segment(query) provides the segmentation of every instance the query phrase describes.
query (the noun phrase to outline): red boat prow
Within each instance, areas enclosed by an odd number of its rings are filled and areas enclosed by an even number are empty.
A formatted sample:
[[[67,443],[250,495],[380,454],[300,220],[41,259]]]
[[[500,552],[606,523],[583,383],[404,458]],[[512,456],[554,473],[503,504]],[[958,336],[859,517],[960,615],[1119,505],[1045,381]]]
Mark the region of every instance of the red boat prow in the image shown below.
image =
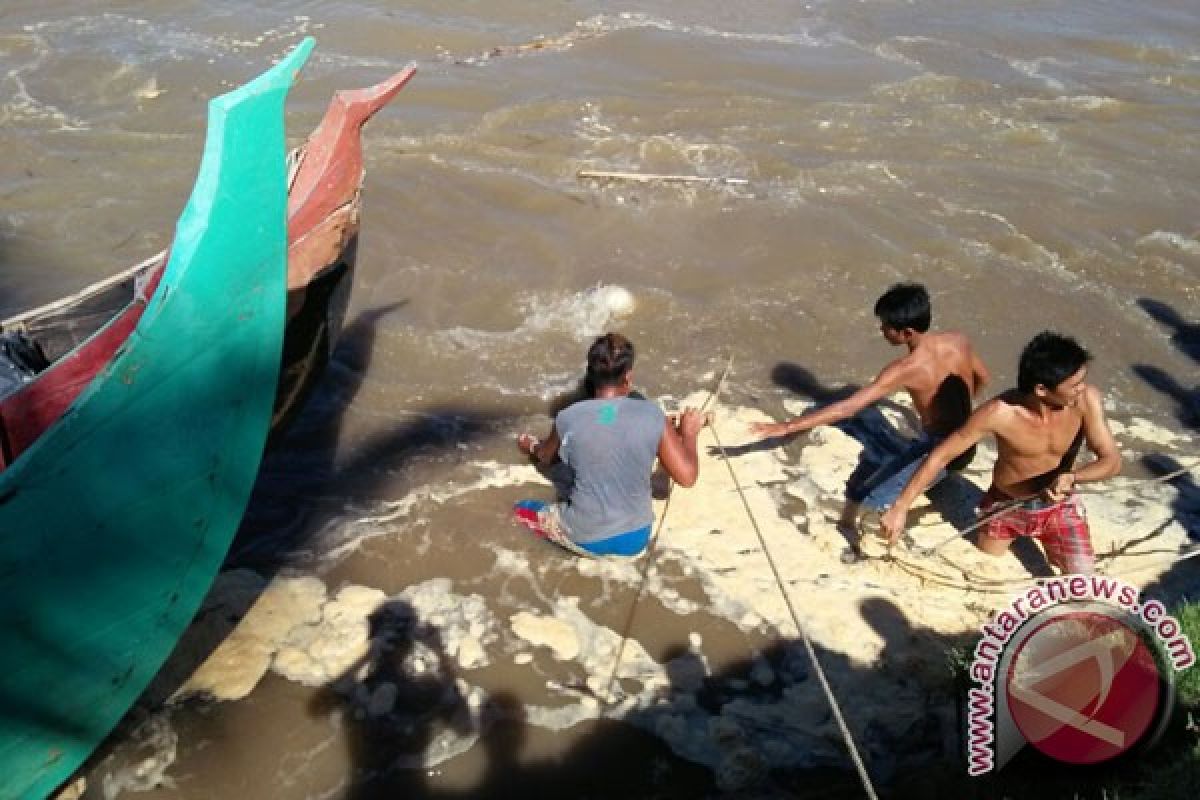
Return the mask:
[[[343,281],[350,281],[356,247],[359,195],[364,175],[360,128],[404,87],[417,70],[411,65],[381,83],[365,89],[336,91],[320,124],[299,151],[288,198],[288,329],[275,422],[280,421],[299,401],[321,367],[320,356],[329,352],[341,318],[293,325],[294,319],[304,311],[310,285],[344,266]],[[8,465],[67,413],[72,403],[113,358],[136,327],[150,297],[156,289],[166,263],[166,251],[133,269],[139,284],[131,300],[90,337],[58,359],[24,387],[0,401],[0,469]],[[120,289],[103,281],[91,293],[85,289],[75,299]],[[312,313],[338,317],[343,311],[348,288],[340,293],[342,307],[331,311],[316,308]],[[319,302],[329,303],[336,290],[324,288]],[[70,299],[43,308],[57,310],[70,303]],[[19,316],[21,321],[37,318],[38,310]],[[313,337],[314,341],[295,342],[298,336]]]

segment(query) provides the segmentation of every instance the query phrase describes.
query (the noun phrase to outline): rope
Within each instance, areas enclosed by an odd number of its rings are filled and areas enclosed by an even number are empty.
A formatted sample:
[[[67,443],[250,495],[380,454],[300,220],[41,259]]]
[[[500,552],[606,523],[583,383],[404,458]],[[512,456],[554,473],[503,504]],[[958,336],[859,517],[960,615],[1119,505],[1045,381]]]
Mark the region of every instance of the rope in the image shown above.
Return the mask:
[[[1005,594],[1013,589],[1028,586],[1028,578],[991,578],[979,575],[953,561],[943,554],[937,554],[937,558],[945,565],[960,574],[964,582],[959,582],[956,578],[934,570],[930,567],[904,558],[892,551],[878,559],[886,563],[892,563],[905,572],[922,581],[968,593],[973,592],[984,594]],[[1117,577],[1149,569],[1166,570],[1181,562],[1200,555],[1200,546],[1195,546],[1184,551],[1166,563],[1159,562],[1143,564],[1116,572],[1103,573]],[[1141,556],[1172,552],[1168,550],[1146,551],[1115,550],[1097,555],[1097,562],[1110,562],[1125,556]],[[1159,524],[1150,536],[1154,535],[1169,523],[1169,519]]]
[[[931,556],[947,545],[975,531],[995,519],[1015,511],[1019,505],[1038,496],[1034,494],[1001,503],[970,525],[931,547],[920,549],[921,555]],[[1123,491],[1134,491],[1153,484],[1167,482],[1190,472],[1200,466],[1200,457],[1187,465],[1166,474],[1128,484],[1079,488],[1075,490],[1078,494],[1102,495]]]
[[[713,425],[711,431],[723,460],[728,469],[751,524],[758,538],[764,554],[780,590],[795,627],[802,640],[830,707],[832,714],[843,737],[849,754],[862,783],[866,796],[872,800],[878,800],[873,784],[847,725],[836,697],[820,663],[811,640],[801,622],[779,571],[735,472]]]
[[[647,549],[640,571],[637,591],[631,604],[622,631],[621,642],[614,658],[612,671],[606,688],[605,699],[610,700],[614,697],[613,690],[637,609],[646,584],[646,577],[650,565],[654,560],[655,554],[670,508],[670,504],[673,494],[674,482],[668,477],[668,486],[663,511]],[[701,414],[718,397],[730,372],[733,362],[733,355],[731,354],[717,383],[709,393],[700,409]]]

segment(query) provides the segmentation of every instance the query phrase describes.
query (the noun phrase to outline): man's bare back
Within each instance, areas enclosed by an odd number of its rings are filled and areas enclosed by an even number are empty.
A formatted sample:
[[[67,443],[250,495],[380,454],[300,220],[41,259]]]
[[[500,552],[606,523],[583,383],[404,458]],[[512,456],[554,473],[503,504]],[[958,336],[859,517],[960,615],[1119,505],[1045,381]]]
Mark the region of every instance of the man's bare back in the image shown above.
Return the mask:
[[[908,393],[925,430],[935,434],[949,434],[961,426],[972,412],[972,399],[978,389],[986,379],[987,373],[966,336],[957,332],[938,332],[925,334],[910,353],[893,363],[902,376],[900,380]]]

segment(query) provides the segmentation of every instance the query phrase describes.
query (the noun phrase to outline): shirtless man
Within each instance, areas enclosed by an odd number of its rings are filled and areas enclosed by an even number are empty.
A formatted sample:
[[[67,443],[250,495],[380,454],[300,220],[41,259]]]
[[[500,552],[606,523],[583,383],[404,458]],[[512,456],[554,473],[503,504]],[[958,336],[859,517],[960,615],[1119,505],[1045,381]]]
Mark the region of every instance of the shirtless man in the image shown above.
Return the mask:
[[[972,398],[991,376],[964,334],[953,332],[929,332],[931,321],[930,299],[925,287],[909,283],[894,285],[877,300],[873,311],[881,321],[880,331],[889,344],[906,347],[908,353],[887,365],[872,382],[845,399],[781,423],[752,425],[752,432],[760,438],[785,436],[844,420],[902,388],[909,393],[924,430],[897,455],[888,459],[863,482],[847,487],[848,504],[841,521],[844,527],[853,526],[860,505],[878,513],[892,504],[926,455],[965,422],[972,410]],[[959,471],[970,462],[973,452],[945,466]],[[943,468],[930,483],[946,476]]]
[[[1094,556],[1086,519],[1074,488],[1079,482],[1104,480],[1120,472],[1121,459],[1104,414],[1099,391],[1086,383],[1089,354],[1073,339],[1051,332],[1042,332],[1027,345],[1020,357],[1017,388],[982,405],[957,432],[952,434],[930,454],[880,522],[892,544],[903,532],[909,507],[945,464],[989,434],[997,438],[998,450],[991,487],[979,509],[984,514],[998,503],[1021,502],[996,514],[977,537],[978,548],[992,555],[1003,555],[1017,536],[1030,536],[1040,539],[1050,562],[1066,573],[1088,573],[1094,570]],[[1081,442],[1085,442],[1097,458],[1078,470],[1072,465]]]

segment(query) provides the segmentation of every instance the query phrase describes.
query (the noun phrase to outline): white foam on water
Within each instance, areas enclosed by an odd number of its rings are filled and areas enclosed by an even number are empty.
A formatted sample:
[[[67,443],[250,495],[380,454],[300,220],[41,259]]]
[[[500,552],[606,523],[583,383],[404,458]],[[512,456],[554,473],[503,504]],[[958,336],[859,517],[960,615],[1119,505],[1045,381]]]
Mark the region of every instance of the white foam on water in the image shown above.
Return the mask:
[[[28,59],[21,65],[10,69],[4,77],[0,85],[9,84],[12,88],[5,93],[9,98],[0,105],[0,124],[10,125],[28,121],[35,122],[50,122],[62,130],[82,130],[88,127],[88,122],[74,115],[68,114],[52,104],[36,98],[30,92],[27,79],[42,69],[51,56],[52,50],[45,37],[33,31],[28,31],[24,34],[11,34],[4,37],[7,43],[13,45],[5,48],[10,56],[15,51],[23,51]]]
[[[808,47],[824,47],[837,43],[838,39],[814,33],[816,25],[791,33],[772,33],[723,30],[709,26],[683,23],[641,12],[623,12],[614,14],[603,13],[577,21],[573,29],[564,33],[542,35],[524,43],[500,45],[482,53],[461,57],[439,48],[439,59],[459,64],[479,66],[499,57],[520,56],[543,52],[560,52],[570,49],[580,42],[630,30],[648,29],[693,36],[743,42]]]
[[[118,760],[110,755],[102,769],[101,789],[105,800],[114,800],[124,791],[143,792],[162,787],[172,789],[176,788],[175,780],[166,772],[176,761],[179,738],[170,721],[170,709],[154,713],[141,722],[128,737],[126,744],[133,751]]]
[[[109,105],[124,97],[139,102],[157,99],[164,91],[153,72],[154,65],[166,61],[195,62],[204,58],[211,64],[223,57],[267,47],[284,51],[314,27],[308,17],[296,16],[251,38],[208,34],[186,29],[174,22],[162,23],[112,12],[95,15],[68,16],[24,25],[21,33],[2,37],[17,46],[7,48],[6,57],[25,50],[29,56],[26,62],[9,70],[0,81],[10,87],[0,108],[0,125],[31,121],[49,122],[61,130],[88,130],[96,122],[66,111],[37,95],[32,87],[43,74],[52,75],[58,67],[58,57],[101,57],[113,63],[111,74],[90,76],[97,101]]]
[[[996,223],[1002,229],[998,237],[963,239],[963,245],[977,259],[989,259],[994,258],[1006,261],[1014,261],[1023,265],[1053,272],[1063,276],[1072,274],[1058,253],[1038,242],[1023,232],[1002,214],[985,209],[964,207],[950,201],[940,200],[942,208],[948,216],[973,216]],[[1000,240],[1005,240],[1003,250],[997,246]]]
[[[24,31],[42,36],[53,52],[69,52],[73,49],[94,49],[101,52],[118,52],[123,60],[135,64],[162,59],[193,61],[201,57],[214,57],[255,50],[265,46],[278,47],[292,44],[316,27],[309,16],[297,15],[283,20],[281,24],[263,30],[253,37],[239,37],[231,34],[219,35],[190,30],[174,22],[162,23],[118,13],[108,12],[93,16],[81,15],[54,19],[26,25]]]
[[[419,513],[430,505],[442,505],[475,491],[525,483],[550,485],[531,464],[503,464],[493,461],[467,463],[463,468],[468,477],[420,487],[398,499],[385,502],[380,512],[368,515],[349,516],[331,521],[317,536],[319,559],[324,567],[331,566],[360,548],[367,541],[377,537],[395,534],[409,525],[420,521]]]
[[[1062,81],[1044,73],[1043,68],[1048,65],[1054,67],[1063,67],[1068,65],[1057,59],[1049,57],[1028,60],[1012,59],[1008,61],[1012,68],[1025,75],[1041,82],[1049,89],[1058,92],[1064,91],[1066,87]]]
[[[887,41],[879,44],[872,48],[872,52],[882,60],[902,65],[918,71],[923,71],[924,67],[921,62],[900,52],[892,41]]]
[[[1139,248],[1157,248],[1169,250],[1195,257],[1200,257],[1200,238],[1170,231],[1155,231],[1138,239],[1135,244]]]
[[[579,29],[606,33],[639,28],[652,28],[665,31],[707,37],[742,41],[816,47],[828,46],[832,43],[826,38],[815,36],[809,29],[785,34],[720,30],[709,26],[680,23],[641,12],[624,12],[617,14],[599,14],[576,23]]]
[[[661,739],[678,755],[711,768],[722,788],[737,792],[772,769],[845,764],[844,749],[762,546],[771,552],[799,618],[833,680],[851,729],[868,758],[884,764],[900,747],[935,755],[954,723],[954,710],[941,686],[944,657],[937,643],[975,632],[991,611],[1034,580],[1014,557],[989,557],[961,539],[940,515],[923,513],[910,532],[918,547],[944,541],[944,561],[906,548],[901,554],[951,585],[937,586],[884,561],[843,564],[846,541],[835,526],[847,477],[857,466],[863,445],[835,427],[809,432],[797,450],[750,450],[731,459],[737,484],[702,432],[700,481],[695,489],[675,491],[651,564],[638,559],[580,559],[547,547],[532,554],[493,543],[488,593],[463,593],[447,578],[428,579],[390,597],[371,587],[346,585],[331,595],[314,576],[279,576],[268,584],[244,570],[217,582],[229,601],[209,600],[212,611],[237,607],[240,598],[258,596],[222,646],[196,675],[218,675],[241,696],[261,678],[264,652],[276,674],[307,686],[333,686],[346,699],[348,719],[404,717],[394,680],[376,673],[381,657],[402,640],[407,648],[397,666],[401,682],[434,679],[450,691],[443,703],[465,723],[436,730],[423,752],[398,754],[397,767],[430,768],[472,748],[480,738],[487,692],[461,674],[495,663],[523,666],[547,678],[544,698],[528,697],[522,713],[527,724],[562,731],[589,719],[625,720]],[[1119,479],[1106,484],[1113,491],[1084,498],[1102,571],[1145,583],[1169,567],[1171,554],[1188,541],[1187,530],[1171,512],[1179,491],[1172,486]],[[632,631],[630,636],[595,621],[587,610],[631,601],[645,574],[642,604],[654,597],[682,622],[695,613],[718,616],[747,631],[780,639],[771,662],[751,651],[738,677],[715,676],[698,631],[686,634],[687,647],[666,664],[652,658]],[[475,479],[433,486],[425,496],[440,503],[492,486],[546,484],[531,467],[478,462],[462,469]],[[1147,419],[1133,418],[1112,426],[1123,451],[1138,452],[1175,446],[1177,440]],[[724,407],[715,423],[725,446],[744,441],[750,423],[768,419],[760,410]],[[586,597],[560,593],[564,570],[600,583]],[[982,490],[996,451],[988,445],[965,475]],[[407,620],[402,630],[372,630],[372,616],[389,607]],[[394,516],[421,516],[421,497],[409,496],[395,503]],[[1150,536],[1129,553],[1103,560],[1118,544]],[[888,409],[884,416],[902,430],[912,430],[904,412]],[[700,604],[681,598],[682,583],[707,595]],[[701,691],[718,691],[721,704],[699,703]],[[214,681],[202,686],[192,688],[225,697]],[[246,675],[230,680],[239,658],[245,661]],[[969,494],[951,494],[950,504],[969,504]],[[578,684],[563,685],[563,672],[583,677]],[[788,403],[789,414],[803,411],[808,403]],[[746,514],[743,496],[763,539]],[[784,502],[801,510],[780,513]]]
[[[559,294],[535,293],[527,295],[520,301],[524,316],[518,328],[507,331],[489,331],[460,326],[440,331],[435,335],[435,342],[458,349],[475,350],[500,346],[507,343],[535,341],[548,333],[567,334],[578,341],[585,341],[608,330],[616,320],[628,317],[637,305],[633,293],[621,286],[599,284],[594,287],[567,295]]]

